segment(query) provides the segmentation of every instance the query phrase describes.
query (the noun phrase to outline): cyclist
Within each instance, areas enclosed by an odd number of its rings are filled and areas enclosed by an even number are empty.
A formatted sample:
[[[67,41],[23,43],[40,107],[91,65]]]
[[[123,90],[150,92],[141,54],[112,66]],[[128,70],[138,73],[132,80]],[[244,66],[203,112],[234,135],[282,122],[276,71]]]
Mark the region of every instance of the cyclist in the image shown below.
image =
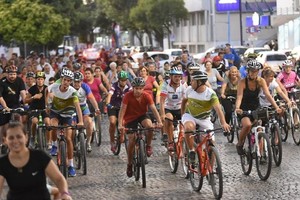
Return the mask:
[[[277,79],[278,81],[282,83],[284,87],[287,91],[289,95],[289,97],[291,97],[290,94],[296,86],[300,86],[300,80],[297,74],[293,71],[292,70],[294,67],[293,62],[289,60],[285,60],[282,65],[283,69],[283,71],[278,74]]]
[[[181,107],[182,121],[185,131],[195,131],[197,125],[199,125],[201,129],[212,129],[214,128],[213,124],[210,120],[210,113],[212,108],[214,108],[220,119],[221,125],[226,132],[230,132],[230,126],[226,123],[224,115],[222,112],[220,103],[216,94],[212,89],[206,86],[206,84],[208,77],[206,73],[201,71],[195,71],[191,76],[191,86],[188,87],[185,92]],[[185,134],[185,138],[188,145],[189,151],[189,158],[191,163],[195,162],[194,138],[189,136],[191,134]]]
[[[114,140],[114,134],[116,130],[116,125],[119,112],[121,106],[122,98],[123,100],[125,94],[133,89],[128,81],[128,74],[126,71],[122,71],[118,73],[118,82],[114,83],[110,89],[108,96],[106,100],[106,104],[108,109],[109,123],[110,121],[109,127],[111,150],[113,152],[115,152],[116,148]],[[125,141],[124,140],[124,135],[125,134],[121,133],[121,142]]]
[[[0,103],[5,110],[9,112],[11,108],[17,108],[21,106],[19,99],[21,95],[21,97],[24,102],[26,95],[25,84],[21,78],[17,76],[17,67],[13,65],[9,65],[6,70],[7,72],[7,76],[1,79],[0,82]],[[6,128],[9,121],[11,117],[11,114],[4,114],[0,113],[0,143],[2,143],[3,133],[3,132]]]
[[[77,112],[78,122],[77,126],[83,126],[83,122],[82,113],[79,102],[76,89],[71,86],[70,85],[74,78],[74,75],[72,71],[68,69],[62,70],[61,78],[62,77],[61,83],[55,83],[49,86],[46,101],[48,106],[48,101],[49,93],[52,93],[53,99],[52,105],[50,111],[51,126],[56,126],[59,124],[68,125],[72,125],[72,115],[74,112],[74,106]],[[72,130],[68,128],[65,132],[66,136],[67,144],[68,163],[69,165],[68,169],[69,173],[69,176],[73,177],[76,176],[76,173],[73,162],[73,149],[72,134]],[[52,146],[51,155],[55,155],[58,146],[54,145]],[[56,137],[56,133],[52,136]]]
[[[280,114],[281,110],[276,103],[270,94],[266,83],[264,79],[258,76],[259,71],[263,65],[255,60],[251,60],[247,62],[247,77],[241,80],[238,85],[237,89],[236,110],[235,108],[237,114],[242,114],[242,111],[255,110],[259,107],[259,93],[262,89],[267,99],[274,107]],[[252,123],[255,119],[250,115],[240,115],[242,127],[240,134],[239,140],[236,146],[239,155],[243,155],[243,147],[244,141],[247,135],[251,129]]]
[[[35,73],[33,72],[27,72],[26,76],[25,87],[28,92],[28,89],[36,84],[35,75]]]
[[[181,80],[183,74],[182,69],[181,69],[176,66],[172,67],[169,73],[170,75],[170,79],[164,82],[162,88],[160,95],[160,113],[162,120],[164,124],[164,129],[166,133],[163,134],[163,139],[164,143],[167,139],[169,144],[167,148],[171,151],[174,148],[173,143],[173,125],[172,121],[175,119],[176,120],[180,120],[181,118],[181,110],[180,112],[181,104],[182,100],[184,96],[184,92],[186,89],[187,85]],[[169,119],[170,120],[165,120],[165,118]]]
[[[97,115],[101,115],[100,110],[96,101],[92,93],[90,88],[86,83],[82,82],[84,77],[82,73],[80,72],[75,72],[74,75],[74,81],[73,86],[77,91],[79,102],[83,116],[84,125],[86,129],[87,137],[87,152],[91,152],[92,150],[91,144],[91,140],[93,128],[93,124],[92,120],[90,116],[90,112],[89,108],[87,104],[87,99],[90,101],[94,108]]]
[[[32,110],[38,109],[40,110],[45,109],[45,95],[47,88],[48,87],[44,84],[46,76],[45,78],[45,72],[38,71],[35,76],[36,82],[36,84],[29,88],[24,102],[29,104],[29,109]],[[38,117],[39,113],[34,113],[30,114],[29,119],[31,119],[31,131],[32,135],[31,142],[33,144],[35,140],[36,126],[38,122]],[[50,120],[49,116],[46,112],[42,112],[42,117],[44,120],[45,125],[49,125],[50,124]],[[49,149],[51,149],[51,142],[49,132],[47,132],[48,148]]]
[[[152,111],[158,123],[158,127],[162,127],[162,123],[158,112],[156,109],[152,96],[146,92],[144,92],[145,80],[140,77],[136,77],[132,82],[133,91],[126,93],[122,101],[122,102],[119,114],[119,120],[118,127],[121,132],[125,131],[124,130],[124,124],[126,128],[131,128],[136,129],[139,122],[144,128],[152,128],[152,123],[149,116],[146,114],[149,106]],[[129,139],[127,154],[128,152],[127,176],[132,178],[132,163],[135,141],[134,134],[128,134],[128,141]],[[153,131],[149,131],[145,138],[147,139],[146,150],[147,156],[150,157],[153,153],[151,144],[153,136]]]

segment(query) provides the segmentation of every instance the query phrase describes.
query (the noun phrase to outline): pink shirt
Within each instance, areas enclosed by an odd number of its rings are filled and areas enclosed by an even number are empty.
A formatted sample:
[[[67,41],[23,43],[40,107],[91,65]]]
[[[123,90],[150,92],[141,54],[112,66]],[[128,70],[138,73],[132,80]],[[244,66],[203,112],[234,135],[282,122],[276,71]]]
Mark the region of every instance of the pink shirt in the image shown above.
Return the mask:
[[[94,78],[94,80],[91,84],[86,81],[88,80],[84,79],[84,81],[90,88],[97,102],[100,102],[101,101],[101,97],[100,93],[101,91],[99,85],[101,84],[101,80],[97,78]]]
[[[297,75],[294,71],[291,71],[288,75],[286,72],[282,71],[283,72],[279,73],[277,78],[284,86],[288,92],[293,90],[292,89],[295,87],[297,81],[299,81],[299,77]]]

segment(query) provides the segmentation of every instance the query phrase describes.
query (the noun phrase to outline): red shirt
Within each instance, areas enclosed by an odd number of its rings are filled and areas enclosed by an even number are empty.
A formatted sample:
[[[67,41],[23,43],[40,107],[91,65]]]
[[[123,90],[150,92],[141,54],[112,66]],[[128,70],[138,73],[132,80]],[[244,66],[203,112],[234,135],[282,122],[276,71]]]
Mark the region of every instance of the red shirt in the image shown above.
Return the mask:
[[[154,104],[154,102],[151,96],[145,92],[143,92],[140,98],[140,101],[139,101],[134,97],[133,92],[134,91],[129,91],[131,92],[126,93],[122,101],[123,104],[128,106],[127,107],[124,117],[124,123],[125,125],[135,120],[144,115],[145,115],[148,110],[148,106]]]
[[[83,82],[87,83],[87,86],[88,84],[97,102],[100,102],[101,101],[101,97],[100,93],[101,91],[99,85],[101,84],[101,80],[97,78],[94,78],[94,81],[90,84],[85,78]]]
[[[152,98],[153,96],[153,89],[154,85],[153,85],[155,81],[156,81],[154,77],[149,75],[146,81],[145,80],[145,85],[144,90],[145,92],[151,95]]]

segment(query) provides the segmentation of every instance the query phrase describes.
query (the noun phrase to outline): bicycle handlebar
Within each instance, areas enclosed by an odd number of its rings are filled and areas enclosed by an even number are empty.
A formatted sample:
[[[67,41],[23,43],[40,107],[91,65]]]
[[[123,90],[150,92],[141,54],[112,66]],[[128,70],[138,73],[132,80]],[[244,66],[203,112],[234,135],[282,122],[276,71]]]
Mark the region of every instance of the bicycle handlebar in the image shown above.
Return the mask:
[[[195,134],[199,134],[203,133],[206,134],[220,130],[223,130],[223,128],[218,128],[214,129],[208,129],[200,130],[200,129],[193,131],[186,131],[183,133],[188,134],[190,133]]]
[[[68,128],[74,129],[78,129],[81,130],[86,128],[82,126],[72,125],[64,125],[50,126],[44,125],[46,126],[42,126],[49,130],[63,129]]]

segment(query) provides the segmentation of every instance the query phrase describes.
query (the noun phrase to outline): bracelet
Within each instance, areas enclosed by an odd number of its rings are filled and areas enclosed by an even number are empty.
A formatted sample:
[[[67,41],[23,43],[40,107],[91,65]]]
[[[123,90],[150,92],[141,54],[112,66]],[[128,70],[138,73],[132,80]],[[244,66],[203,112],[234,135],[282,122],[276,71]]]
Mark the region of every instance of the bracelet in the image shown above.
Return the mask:
[[[31,98],[32,99],[34,99],[33,95]]]
[[[64,192],[60,194],[62,195],[66,195],[70,196],[70,193],[68,192]]]
[[[100,111],[99,107],[98,109],[95,109],[95,111]]]

